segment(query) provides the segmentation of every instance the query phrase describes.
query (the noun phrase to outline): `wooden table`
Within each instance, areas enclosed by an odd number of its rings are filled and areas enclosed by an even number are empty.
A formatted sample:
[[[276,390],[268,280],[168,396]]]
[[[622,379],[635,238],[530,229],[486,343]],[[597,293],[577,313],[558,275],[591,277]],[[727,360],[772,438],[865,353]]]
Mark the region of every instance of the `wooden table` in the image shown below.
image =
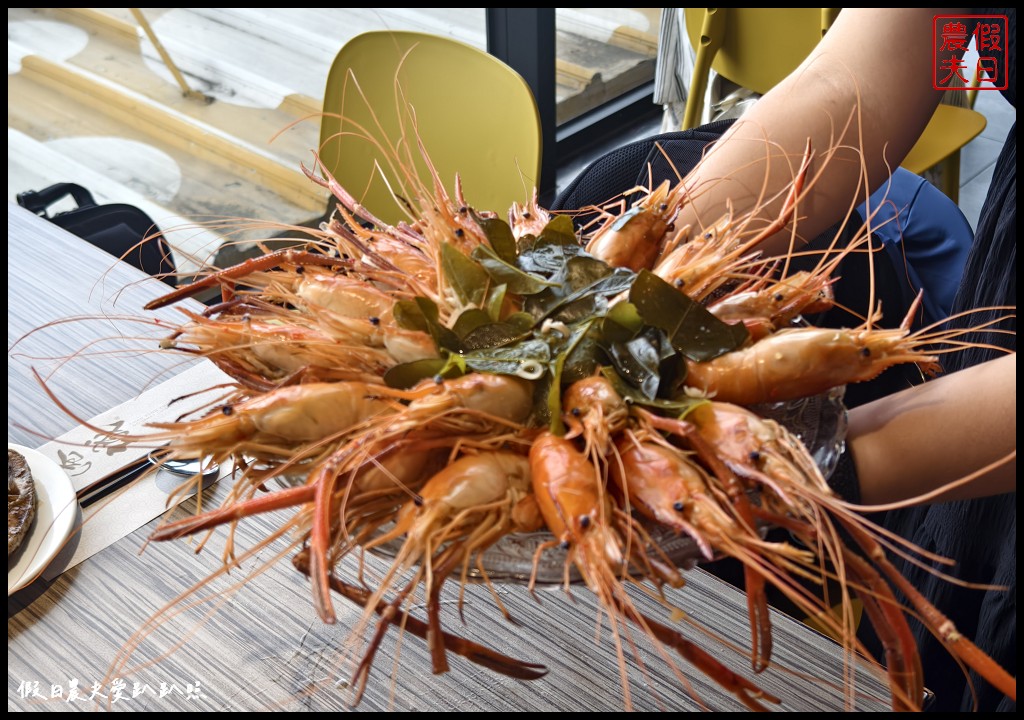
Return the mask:
[[[67,700],[73,683],[84,699],[93,695],[93,684],[114,710],[338,710],[350,707],[351,628],[359,610],[337,597],[338,623],[328,627],[318,620],[311,606],[309,584],[286,559],[271,562],[284,545],[270,545],[240,569],[204,585],[210,601],[168,620],[134,653],[132,665],[107,678],[110,665],[156,611],[218,568],[223,534],[198,556],[188,541],[142,545],[156,523],[151,523],[46,584],[41,579],[9,598],[8,711],[93,709],[95,700]],[[625,706],[615,649],[606,625],[596,638],[598,609],[586,589],[540,591],[535,599],[519,584],[496,588],[517,623],[505,621],[485,587],[467,588],[464,626],[454,611],[455,587],[445,597],[446,629],[513,656],[546,665],[550,672],[540,680],[518,682],[452,656],[448,674],[432,676],[424,642],[390,631],[378,654],[360,710],[617,711]],[[16,206],[9,203],[8,440],[33,447],[76,425],[44,393],[29,369],[42,363],[27,356],[67,357],[96,339],[134,333],[128,320],[99,319],[55,325],[16,343],[26,332],[62,317],[111,313],[127,317],[149,316],[140,307],[167,287]],[[693,621],[676,627],[735,671],[782,698],[781,710],[843,710],[844,657],[836,644],[783,614],[773,614],[776,667],[754,677],[743,649],[750,647],[744,595],[700,569],[688,573],[688,586],[667,596]],[[181,369],[180,358],[157,353],[109,354],[64,364],[51,380],[52,390],[85,419],[133,396],[144,386]],[[640,710],[744,710],[740,703],[678,657],[683,679],[673,675],[667,662],[634,630],[640,661],[627,646],[625,663],[633,708]],[[857,710],[887,710],[889,696],[870,671],[857,672]],[[275,514],[246,520],[239,529],[238,543],[248,548],[275,528]],[[655,619],[671,622],[659,603],[635,592],[638,607]],[[42,700],[32,692],[50,698],[52,686],[60,686],[64,699]],[[195,510],[188,501],[173,512],[175,517]],[[709,640],[697,627],[718,633],[724,641]]]

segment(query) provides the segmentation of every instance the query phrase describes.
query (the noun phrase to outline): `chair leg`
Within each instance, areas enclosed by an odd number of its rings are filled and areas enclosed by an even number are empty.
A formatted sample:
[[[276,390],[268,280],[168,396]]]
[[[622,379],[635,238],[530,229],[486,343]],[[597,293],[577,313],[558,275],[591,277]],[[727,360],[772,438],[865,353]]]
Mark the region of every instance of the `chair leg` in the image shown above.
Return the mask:
[[[943,191],[953,202],[958,204],[959,200],[960,156],[960,151],[955,151],[946,158],[942,163],[942,179]]]

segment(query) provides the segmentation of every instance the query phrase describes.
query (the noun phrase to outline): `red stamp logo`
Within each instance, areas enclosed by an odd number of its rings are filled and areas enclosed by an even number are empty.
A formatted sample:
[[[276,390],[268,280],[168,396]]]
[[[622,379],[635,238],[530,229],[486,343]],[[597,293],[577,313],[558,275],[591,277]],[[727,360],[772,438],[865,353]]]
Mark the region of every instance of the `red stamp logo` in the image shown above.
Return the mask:
[[[973,78],[977,77],[988,82],[977,86],[979,90],[989,89],[1004,90],[1008,88],[1007,60],[1007,44],[1008,18],[1004,15],[936,15],[933,19],[933,39],[934,61],[933,87],[938,90],[969,90]]]

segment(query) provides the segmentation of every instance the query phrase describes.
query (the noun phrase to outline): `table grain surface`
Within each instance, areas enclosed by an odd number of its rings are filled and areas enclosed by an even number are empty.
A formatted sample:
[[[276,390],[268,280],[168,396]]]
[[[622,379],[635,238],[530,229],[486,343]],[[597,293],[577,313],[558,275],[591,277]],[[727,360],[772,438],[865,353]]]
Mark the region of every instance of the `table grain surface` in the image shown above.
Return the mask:
[[[353,708],[350,681],[363,636],[352,631],[361,611],[337,597],[338,623],[325,626],[313,611],[308,581],[290,566],[287,539],[266,545],[230,573],[209,578],[221,565],[225,534],[216,534],[202,553],[188,540],[146,545],[156,520],[48,583],[40,579],[8,598],[8,711],[121,710],[242,711],[246,710],[617,711],[627,706],[622,674],[628,679],[629,704],[634,710],[745,710],[740,702],[680,657],[661,653],[634,628],[622,628],[621,661],[606,621],[590,593],[581,587],[542,589],[534,597],[521,584],[494,587],[514,621],[505,619],[485,586],[468,585],[460,619],[455,582],[442,597],[446,629],[516,658],[544,664],[550,672],[538,681],[512,680],[451,655],[449,673],[433,676],[424,642],[391,629],[383,641],[361,702]],[[9,202],[8,440],[34,448],[78,424],[51,400],[32,371],[41,373],[53,393],[84,419],[127,400],[185,367],[179,356],[152,351],[152,317],[176,318],[176,310],[145,314],[141,305],[166,291],[166,286]],[[887,710],[888,693],[876,670],[851,661],[832,640],[773,610],[773,667],[755,676],[751,671],[745,595],[712,575],[695,568],[683,589],[667,592],[667,599],[686,613],[675,627],[734,671],[781,698],[782,711],[850,709],[842,688],[855,667],[856,710]],[[235,541],[241,549],[253,547],[277,528],[282,517],[272,513],[242,522]],[[674,622],[662,602],[638,591],[631,593],[639,609],[661,622]],[[196,510],[190,500],[171,512],[177,517]],[[216,503],[219,486],[205,493],[204,503]],[[381,571],[381,560],[367,557],[369,570]]]

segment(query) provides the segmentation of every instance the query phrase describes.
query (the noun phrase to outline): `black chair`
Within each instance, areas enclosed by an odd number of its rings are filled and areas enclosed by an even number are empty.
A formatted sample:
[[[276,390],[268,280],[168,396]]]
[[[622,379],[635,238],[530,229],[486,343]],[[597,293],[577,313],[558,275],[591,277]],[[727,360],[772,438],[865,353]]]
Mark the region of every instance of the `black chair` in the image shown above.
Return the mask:
[[[139,208],[126,204],[97,205],[92,195],[85,187],[72,183],[57,183],[39,191],[28,191],[16,194],[19,205],[82,238],[118,258],[175,287],[177,269],[170,248],[156,223]],[[70,195],[79,206],[75,209],[48,215],[48,208]]]

